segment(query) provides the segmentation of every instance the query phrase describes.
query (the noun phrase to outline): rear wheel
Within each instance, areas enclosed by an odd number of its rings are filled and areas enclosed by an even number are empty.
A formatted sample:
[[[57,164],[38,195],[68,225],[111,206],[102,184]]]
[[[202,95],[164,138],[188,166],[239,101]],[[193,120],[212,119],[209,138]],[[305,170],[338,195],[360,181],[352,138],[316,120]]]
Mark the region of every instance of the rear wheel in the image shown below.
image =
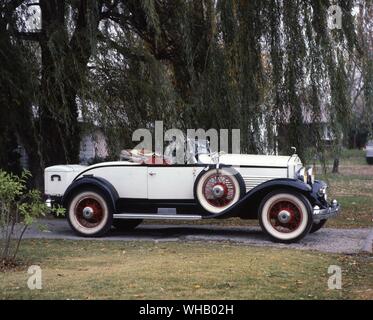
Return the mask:
[[[371,165],[373,165],[373,157],[366,157],[367,163]]]
[[[281,191],[276,191],[271,193],[264,198],[259,209],[259,222],[264,232],[274,241],[278,242],[289,243],[298,241],[308,234],[312,226],[312,207],[308,200],[302,195],[296,192],[283,190]]]
[[[69,202],[68,207],[68,213],[67,217],[70,225],[75,232],[82,236],[87,236],[96,237],[101,236],[108,232],[112,224],[112,208],[110,204],[102,193],[96,190],[84,190],[74,195]]]
[[[116,219],[113,221],[113,225],[115,228],[116,229],[120,231],[127,231],[132,230],[142,223],[143,220],[141,219]]]

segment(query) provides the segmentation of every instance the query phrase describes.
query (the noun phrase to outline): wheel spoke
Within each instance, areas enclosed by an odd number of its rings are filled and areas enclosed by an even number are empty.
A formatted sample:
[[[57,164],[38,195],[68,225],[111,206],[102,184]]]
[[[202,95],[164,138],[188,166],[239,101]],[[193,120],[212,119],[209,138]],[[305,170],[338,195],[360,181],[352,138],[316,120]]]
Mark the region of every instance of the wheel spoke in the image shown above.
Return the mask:
[[[102,206],[98,200],[94,198],[85,198],[80,200],[76,206],[74,212],[76,218],[80,225],[86,228],[93,228],[98,226],[102,221],[104,215]],[[88,210],[89,215],[85,215],[84,210]]]
[[[287,200],[281,200],[272,205],[269,211],[268,216],[269,221],[274,229],[282,233],[287,233],[292,232],[298,229],[301,223],[302,219],[301,210],[293,203]],[[285,218],[281,217],[283,214]]]
[[[229,205],[233,201],[236,191],[231,177],[224,175],[214,173],[208,178],[203,186],[203,194],[208,203],[216,207],[223,207]],[[215,196],[214,192],[214,188],[219,188],[222,190],[218,190],[223,193]]]

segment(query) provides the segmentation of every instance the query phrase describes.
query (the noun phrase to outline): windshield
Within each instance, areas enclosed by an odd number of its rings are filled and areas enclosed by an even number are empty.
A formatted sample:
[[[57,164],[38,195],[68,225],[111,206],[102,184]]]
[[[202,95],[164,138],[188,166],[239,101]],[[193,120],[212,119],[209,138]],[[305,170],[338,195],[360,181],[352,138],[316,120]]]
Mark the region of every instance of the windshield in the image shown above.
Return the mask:
[[[174,164],[177,163],[186,163],[190,164],[197,163],[199,155],[204,154],[210,154],[209,140],[191,139],[188,138],[185,142],[173,140],[166,146],[164,156],[171,160],[170,162]]]
[[[206,140],[196,140],[194,141],[195,149],[194,147],[195,153],[196,155],[201,154],[208,154],[210,153],[210,149],[209,142]]]

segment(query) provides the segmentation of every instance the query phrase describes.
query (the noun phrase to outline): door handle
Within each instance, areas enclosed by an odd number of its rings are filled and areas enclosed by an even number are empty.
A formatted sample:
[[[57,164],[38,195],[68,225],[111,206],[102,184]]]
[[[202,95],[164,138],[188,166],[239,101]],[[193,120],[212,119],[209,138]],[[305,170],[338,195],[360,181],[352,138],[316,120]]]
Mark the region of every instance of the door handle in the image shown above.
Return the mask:
[[[61,176],[59,175],[52,175],[51,178],[52,183],[55,179],[56,177],[58,181],[61,181]]]
[[[149,175],[152,176],[156,175],[156,173],[154,172],[149,172]]]

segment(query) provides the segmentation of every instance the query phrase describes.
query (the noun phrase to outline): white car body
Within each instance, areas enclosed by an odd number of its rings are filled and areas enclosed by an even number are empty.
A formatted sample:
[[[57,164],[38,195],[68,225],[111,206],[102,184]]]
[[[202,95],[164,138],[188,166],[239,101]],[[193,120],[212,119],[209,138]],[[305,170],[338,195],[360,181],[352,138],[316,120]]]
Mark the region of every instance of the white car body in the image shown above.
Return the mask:
[[[45,192],[48,204],[54,202],[62,204],[67,210],[67,218],[73,230],[83,236],[99,236],[109,231],[112,224],[117,228],[134,228],[144,219],[199,220],[197,219],[238,217],[244,219],[258,219],[264,231],[275,241],[289,242],[298,241],[309,232],[314,232],[321,228],[327,219],[338,213],[339,207],[337,202],[327,203],[326,184],[321,181],[315,181],[311,169],[305,170],[298,156],[277,156],[213,153],[202,147],[202,152],[198,151],[201,144],[196,142],[195,152],[190,152],[185,158],[185,164],[174,164],[174,152],[170,153],[172,157],[160,157],[148,152],[128,151],[124,150],[122,154],[126,161],[104,162],[89,166],[73,165],[58,165],[45,168]],[[163,209],[172,210],[164,214]]]
[[[73,165],[62,165],[52,166],[45,169],[45,194],[52,196],[63,196],[66,190],[73,181],[83,173],[96,175],[110,181],[119,194],[120,198],[153,199],[194,199],[193,190],[195,179],[205,167],[200,164],[213,165],[215,161],[207,154],[200,156],[199,165],[166,165],[162,166],[156,165],[144,165],[127,161],[107,162],[89,166]],[[246,192],[266,181],[278,178],[296,178],[296,172],[303,166],[298,156],[276,156],[256,155],[224,154],[219,157],[219,163],[233,166],[241,175],[245,182]]]

